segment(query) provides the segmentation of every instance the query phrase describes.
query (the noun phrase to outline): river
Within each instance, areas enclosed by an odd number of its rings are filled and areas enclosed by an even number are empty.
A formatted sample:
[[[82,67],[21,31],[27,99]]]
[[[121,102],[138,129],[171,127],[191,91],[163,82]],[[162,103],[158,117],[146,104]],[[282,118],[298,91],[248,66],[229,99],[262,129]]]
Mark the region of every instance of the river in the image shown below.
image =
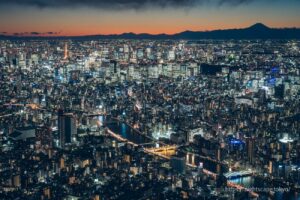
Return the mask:
[[[151,140],[143,135],[142,135],[132,128],[125,123],[121,122],[114,122],[112,123],[106,124],[107,128],[108,128],[115,133],[119,134],[120,135],[124,138],[128,140],[137,144],[143,144],[148,143],[153,141]],[[229,180],[231,181],[238,184],[248,188],[262,188],[266,186],[263,186],[262,182],[253,177],[242,177],[240,178],[236,178]],[[199,165],[200,162],[203,163],[203,167],[208,170],[213,172],[216,173],[220,170],[222,172],[227,172],[226,168],[208,160],[205,160],[195,155],[193,159],[194,164]],[[285,193],[281,192],[277,192],[272,198],[272,199],[279,200],[283,199],[294,200],[300,200],[300,194],[296,192],[289,192]],[[260,195],[260,199],[268,199],[267,195]],[[192,159],[187,157],[191,156],[190,155],[186,157],[189,159]]]

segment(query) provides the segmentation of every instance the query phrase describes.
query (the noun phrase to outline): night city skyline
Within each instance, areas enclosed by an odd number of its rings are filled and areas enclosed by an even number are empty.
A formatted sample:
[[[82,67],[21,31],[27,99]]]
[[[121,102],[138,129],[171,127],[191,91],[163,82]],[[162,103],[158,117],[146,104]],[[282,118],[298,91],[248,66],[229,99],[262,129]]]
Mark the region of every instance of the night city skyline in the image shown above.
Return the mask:
[[[300,200],[300,0],[0,0],[0,200]]]

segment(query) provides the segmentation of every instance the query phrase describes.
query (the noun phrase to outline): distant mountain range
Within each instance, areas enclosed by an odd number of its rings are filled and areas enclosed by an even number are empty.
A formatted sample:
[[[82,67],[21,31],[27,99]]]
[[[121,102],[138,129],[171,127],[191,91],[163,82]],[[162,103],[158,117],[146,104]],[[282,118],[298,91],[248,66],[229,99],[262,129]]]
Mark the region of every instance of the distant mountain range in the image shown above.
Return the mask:
[[[20,36],[16,36],[0,35],[0,39],[26,40],[35,39],[66,39],[85,40],[108,39],[151,39],[156,40],[171,39],[180,40],[178,39],[190,40],[213,39],[221,39],[225,40],[234,39],[300,39],[300,28],[271,28],[261,23],[257,23],[247,28],[239,29],[214,30],[212,31],[187,31],[179,33],[173,34],[149,34],[145,33],[141,34],[129,33],[118,34],[104,35],[98,35],[76,36]]]

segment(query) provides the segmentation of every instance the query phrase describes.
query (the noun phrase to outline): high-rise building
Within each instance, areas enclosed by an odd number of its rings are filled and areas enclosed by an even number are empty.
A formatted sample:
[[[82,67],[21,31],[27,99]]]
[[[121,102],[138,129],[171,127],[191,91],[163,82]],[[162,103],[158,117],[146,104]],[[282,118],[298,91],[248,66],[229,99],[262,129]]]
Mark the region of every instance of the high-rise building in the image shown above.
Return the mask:
[[[255,141],[254,138],[246,138],[247,153],[248,161],[252,164],[254,163],[255,159],[255,152],[254,145]]]
[[[285,86],[282,84],[281,84],[275,87],[275,94],[274,95],[276,98],[283,99],[285,95]]]
[[[72,137],[73,137],[77,134],[76,121],[74,115],[71,113],[65,113],[61,110],[59,110],[58,115],[58,126],[59,140],[59,144],[61,148],[64,148],[66,144],[68,144],[72,143]]]
[[[259,103],[263,103],[262,104],[266,102],[267,98],[266,97],[266,90],[260,89],[259,88],[258,93]]]
[[[44,188],[43,192],[46,199],[50,199],[51,197],[51,191],[49,187],[45,187],[47,188]]]
[[[185,173],[185,162],[186,162],[184,157],[182,157],[172,156],[170,162],[171,167],[176,171],[179,173]]]
[[[15,175],[13,177],[13,186],[17,187],[21,187],[21,178],[19,174]]]

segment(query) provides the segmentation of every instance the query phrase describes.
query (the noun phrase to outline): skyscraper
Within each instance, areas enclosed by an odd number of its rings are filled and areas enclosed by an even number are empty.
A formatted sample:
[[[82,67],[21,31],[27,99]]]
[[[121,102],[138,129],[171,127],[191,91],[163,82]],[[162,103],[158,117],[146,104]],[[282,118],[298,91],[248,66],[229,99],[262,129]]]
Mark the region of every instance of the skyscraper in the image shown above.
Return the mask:
[[[251,163],[249,164],[254,164],[255,158],[255,148],[254,150],[255,146],[254,148],[255,139],[250,137],[248,138],[246,138],[247,153],[248,161]]]
[[[75,118],[73,114],[71,113],[65,113],[61,110],[59,110],[58,115],[58,126],[59,140],[59,144],[61,148],[64,148],[66,144],[68,144],[72,143],[72,137],[76,135],[77,131]]]
[[[172,156],[170,162],[171,167],[177,172],[182,174],[185,173],[185,158],[182,157]]]

